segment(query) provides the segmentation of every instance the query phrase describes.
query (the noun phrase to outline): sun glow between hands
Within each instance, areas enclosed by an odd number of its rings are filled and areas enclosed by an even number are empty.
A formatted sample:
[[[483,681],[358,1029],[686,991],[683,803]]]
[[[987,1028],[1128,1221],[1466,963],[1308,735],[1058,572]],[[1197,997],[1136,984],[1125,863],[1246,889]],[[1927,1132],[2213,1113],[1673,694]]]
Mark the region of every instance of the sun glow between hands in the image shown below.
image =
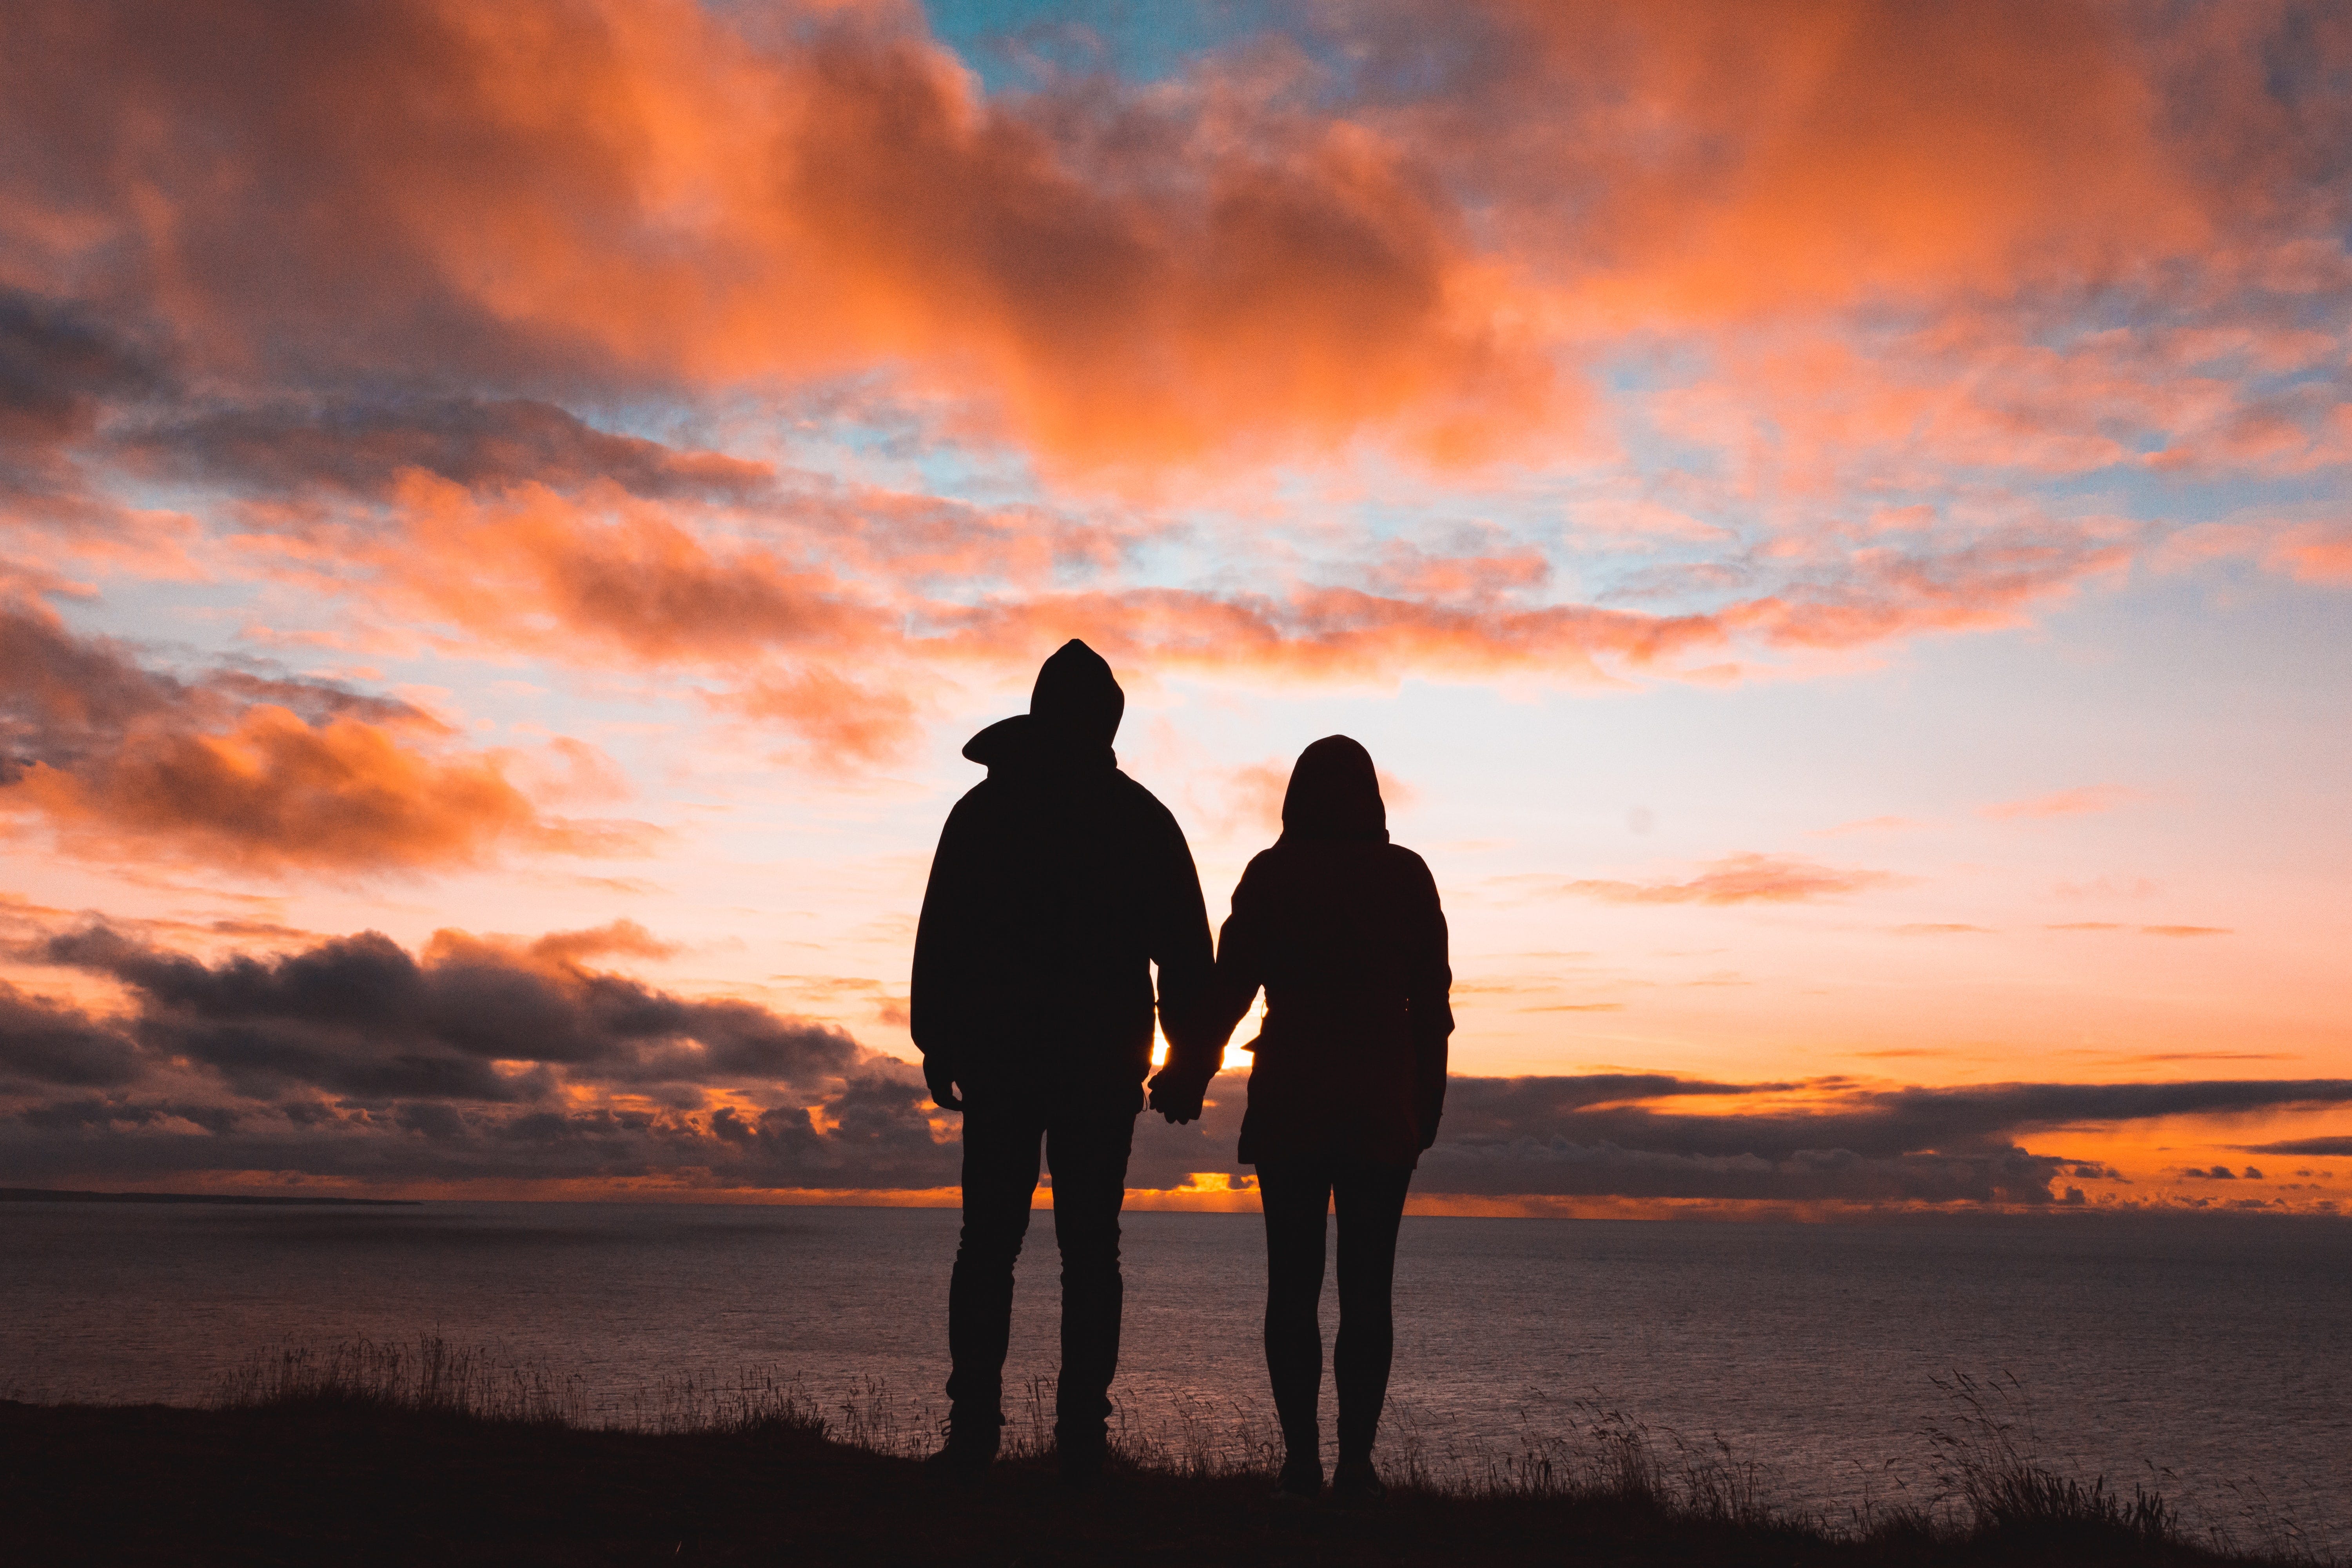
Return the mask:
[[[1255,1038],[1265,1016],[1265,999],[1262,993],[1255,999],[1224,1047],[1219,1068],[1221,1072],[1248,1069],[1254,1061],[1247,1044]],[[1169,1049],[1164,1031],[1155,1023],[1154,1039],[1150,1059],[1154,1070],[1165,1066]]]

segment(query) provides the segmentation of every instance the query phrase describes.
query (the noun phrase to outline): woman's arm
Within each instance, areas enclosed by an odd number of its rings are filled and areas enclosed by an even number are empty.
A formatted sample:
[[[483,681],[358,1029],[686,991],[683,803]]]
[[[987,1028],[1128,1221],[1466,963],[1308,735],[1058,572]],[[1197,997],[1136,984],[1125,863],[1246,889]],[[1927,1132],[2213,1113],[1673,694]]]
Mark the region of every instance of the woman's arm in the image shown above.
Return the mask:
[[[1413,916],[1406,970],[1407,1006],[1414,1059],[1416,1118],[1423,1149],[1433,1145],[1445,1099],[1450,1036],[1454,1027],[1449,997],[1451,979],[1447,928],[1437,889],[1424,861],[1412,858],[1416,875],[1412,891]]]
[[[1266,879],[1257,859],[1253,859],[1231,899],[1232,911],[1221,931],[1215,963],[1211,1010],[1213,1032],[1222,1047],[1254,1002],[1265,978],[1265,911],[1264,908]]]
[[[1257,890],[1247,871],[1233,897],[1233,913],[1224,925],[1216,958],[1209,973],[1194,1026],[1199,1030],[1191,1050],[1182,1052],[1171,1032],[1168,1063],[1150,1081],[1150,1105],[1172,1121],[1187,1121],[1200,1115],[1207,1084],[1219,1069],[1224,1047],[1240,1018],[1246,1013],[1263,977],[1255,954]]]

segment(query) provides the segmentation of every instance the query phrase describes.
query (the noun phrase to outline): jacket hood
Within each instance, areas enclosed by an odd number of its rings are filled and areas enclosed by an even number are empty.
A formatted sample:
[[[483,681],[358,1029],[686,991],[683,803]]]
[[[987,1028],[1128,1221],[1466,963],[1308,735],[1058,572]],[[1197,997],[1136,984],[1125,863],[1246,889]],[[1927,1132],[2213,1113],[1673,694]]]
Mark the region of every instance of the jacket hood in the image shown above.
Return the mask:
[[[1301,753],[1292,773],[1282,807],[1283,839],[1388,841],[1384,807],[1372,759],[1365,748],[1349,737],[1334,735],[1314,742]]]
[[[998,767],[1101,761],[1116,764],[1110,747],[1123,715],[1124,695],[1107,661],[1079,639],[1071,639],[1044,663],[1034,686],[1029,712],[1002,721],[980,731],[964,746],[962,755],[992,770]]]
[[[1049,658],[1040,668],[1031,697],[1029,715],[1035,729],[1057,742],[1086,747],[1111,745],[1123,715],[1124,695],[1108,662],[1081,640],[1073,638]]]

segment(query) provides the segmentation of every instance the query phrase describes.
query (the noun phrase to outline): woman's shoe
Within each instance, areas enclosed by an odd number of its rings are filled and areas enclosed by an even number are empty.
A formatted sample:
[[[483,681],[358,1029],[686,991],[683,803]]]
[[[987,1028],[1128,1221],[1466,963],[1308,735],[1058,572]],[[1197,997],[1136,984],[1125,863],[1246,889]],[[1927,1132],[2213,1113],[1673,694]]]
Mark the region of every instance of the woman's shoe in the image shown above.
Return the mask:
[[[1333,1474],[1331,1485],[1335,1500],[1346,1503],[1374,1503],[1386,1500],[1386,1490],[1370,1459],[1342,1460]]]
[[[1323,1479],[1319,1459],[1286,1459],[1279,1475],[1274,1495],[1276,1501],[1294,1502],[1313,1502],[1322,1490]]]

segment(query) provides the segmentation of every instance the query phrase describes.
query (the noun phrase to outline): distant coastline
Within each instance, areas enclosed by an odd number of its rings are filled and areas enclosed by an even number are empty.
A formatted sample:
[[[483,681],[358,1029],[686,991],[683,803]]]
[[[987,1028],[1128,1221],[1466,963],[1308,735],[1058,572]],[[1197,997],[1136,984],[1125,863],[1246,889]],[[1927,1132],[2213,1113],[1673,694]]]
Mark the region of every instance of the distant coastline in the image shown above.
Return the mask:
[[[382,1206],[422,1206],[422,1200],[400,1200],[325,1195],[262,1195],[125,1192],[0,1187],[0,1202],[40,1202],[97,1204],[184,1204],[277,1206],[298,1205]]]

